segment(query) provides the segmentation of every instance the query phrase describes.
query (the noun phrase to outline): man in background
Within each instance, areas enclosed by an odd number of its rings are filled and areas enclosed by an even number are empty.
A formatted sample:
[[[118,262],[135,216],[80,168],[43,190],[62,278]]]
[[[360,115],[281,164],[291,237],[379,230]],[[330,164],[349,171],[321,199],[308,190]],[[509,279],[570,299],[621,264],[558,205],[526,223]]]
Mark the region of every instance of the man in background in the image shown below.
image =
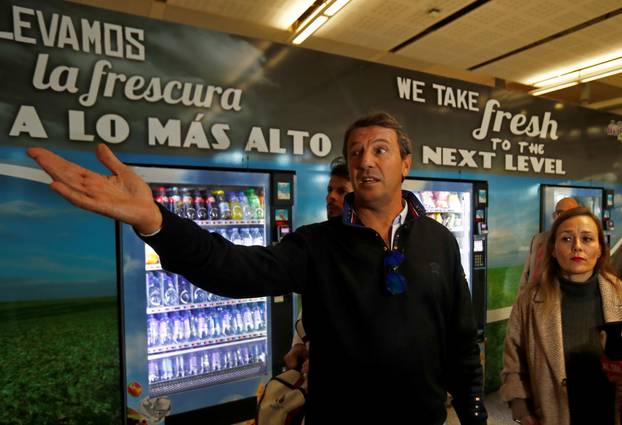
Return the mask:
[[[523,271],[521,277],[519,287],[523,287],[528,284],[536,283],[539,279],[542,273],[542,266],[545,253],[547,239],[549,235],[549,230],[536,234],[532,239],[529,254],[525,262]],[[576,199],[570,197],[566,197],[557,202],[553,216],[553,220],[555,221],[559,215],[566,211],[580,206]]]
[[[326,204],[326,213],[328,219],[339,219],[342,213],[345,196],[354,190],[350,181],[347,167],[342,158],[338,158],[331,165],[330,179],[327,187]],[[289,369],[297,369],[301,368],[304,373],[308,373],[308,343],[302,322],[302,311],[300,311],[295,327],[291,349],[284,357],[285,366]]]

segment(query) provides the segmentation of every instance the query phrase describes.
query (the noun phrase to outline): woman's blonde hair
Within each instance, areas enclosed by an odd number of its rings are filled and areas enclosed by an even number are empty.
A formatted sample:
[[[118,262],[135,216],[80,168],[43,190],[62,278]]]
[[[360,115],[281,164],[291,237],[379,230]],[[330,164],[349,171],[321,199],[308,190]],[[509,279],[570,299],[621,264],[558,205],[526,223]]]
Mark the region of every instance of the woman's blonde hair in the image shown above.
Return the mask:
[[[559,289],[558,279],[561,269],[557,260],[553,255],[554,250],[557,237],[557,232],[561,224],[571,218],[581,216],[589,217],[594,223],[597,229],[597,237],[601,250],[601,254],[596,263],[594,268],[594,272],[605,276],[615,288],[618,293],[622,298],[622,287],[616,282],[615,273],[610,263],[610,252],[602,226],[599,219],[588,209],[583,207],[579,207],[568,210],[561,214],[554,222],[548,237],[546,244],[543,262],[543,271],[539,280],[532,284],[532,288],[537,288],[544,301],[546,307],[550,307],[550,301]]]

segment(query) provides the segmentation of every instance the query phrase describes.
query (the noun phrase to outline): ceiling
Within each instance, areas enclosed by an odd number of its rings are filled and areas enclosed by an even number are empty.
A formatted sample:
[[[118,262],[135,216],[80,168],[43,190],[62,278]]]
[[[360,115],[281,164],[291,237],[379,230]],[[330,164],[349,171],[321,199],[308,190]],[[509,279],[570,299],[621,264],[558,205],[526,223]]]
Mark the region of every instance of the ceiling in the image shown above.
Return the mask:
[[[347,5],[300,46],[308,48],[488,85],[524,91],[532,89],[530,83],[556,74],[562,69],[598,58],[622,57],[622,2],[617,0],[352,0]],[[74,2],[175,22],[282,43],[289,43],[292,37],[289,27],[315,0],[78,0]],[[622,115],[622,73],[550,93],[544,96]]]

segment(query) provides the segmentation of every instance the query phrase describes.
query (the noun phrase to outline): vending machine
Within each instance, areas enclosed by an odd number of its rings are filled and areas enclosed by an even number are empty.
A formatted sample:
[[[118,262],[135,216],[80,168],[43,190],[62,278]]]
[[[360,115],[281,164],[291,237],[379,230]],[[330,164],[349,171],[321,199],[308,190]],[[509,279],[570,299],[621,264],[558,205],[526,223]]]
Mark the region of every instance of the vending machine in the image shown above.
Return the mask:
[[[413,192],[425,207],[427,215],[445,226],[454,234],[459,246],[462,264],[471,294],[479,333],[483,341],[486,319],[486,299],[487,237],[488,230],[487,223],[488,189],[487,182],[483,181],[425,179],[407,177],[403,183],[401,188]]]
[[[540,188],[540,230],[541,232],[551,228],[553,222],[555,207],[559,200],[568,197],[572,197],[582,206],[588,208],[601,221],[609,245],[611,233],[614,229],[614,223],[612,219],[611,213],[614,206],[614,192],[600,187],[567,186],[542,184]]]
[[[291,296],[232,299],[213,294],[195,286],[183,277],[162,269],[157,253],[138,238],[131,226],[119,225],[118,248],[122,303],[123,349],[128,423],[156,424],[235,423],[253,416],[257,389],[275,372],[279,372],[291,337],[292,322]],[[133,166],[134,171],[150,185],[155,200],[177,215],[193,220],[203,228],[219,234],[236,245],[268,245],[291,226],[291,210],[293,203],[293,174],[224,171],[143,166]]]

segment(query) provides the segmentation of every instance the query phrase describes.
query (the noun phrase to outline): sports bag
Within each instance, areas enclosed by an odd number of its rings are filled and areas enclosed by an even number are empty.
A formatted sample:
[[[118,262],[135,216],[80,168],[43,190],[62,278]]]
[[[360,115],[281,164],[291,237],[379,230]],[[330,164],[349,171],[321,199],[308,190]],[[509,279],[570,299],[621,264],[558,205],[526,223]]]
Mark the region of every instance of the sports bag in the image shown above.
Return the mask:
[[[306,375],[296,370],[288,370],[271,378],[266,385],[262,394],[258,397],[258,402],[255,421],[255,425],[300,425],[304,423],[304,408],[307,394],[306,387]]]

